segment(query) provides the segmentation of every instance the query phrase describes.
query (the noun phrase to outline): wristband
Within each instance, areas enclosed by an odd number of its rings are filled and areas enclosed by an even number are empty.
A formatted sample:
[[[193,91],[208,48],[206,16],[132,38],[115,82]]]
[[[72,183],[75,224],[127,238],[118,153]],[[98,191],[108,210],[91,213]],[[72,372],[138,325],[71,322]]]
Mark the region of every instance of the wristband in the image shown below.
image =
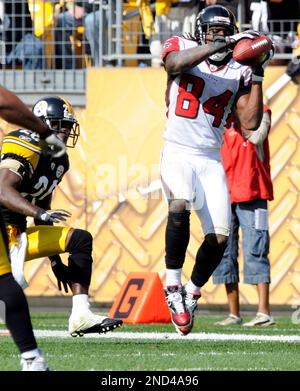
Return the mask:
[[[264,80],[264,76],[261,76],[253,74],[252,77],[252,81],[255,82],[262,82]]]

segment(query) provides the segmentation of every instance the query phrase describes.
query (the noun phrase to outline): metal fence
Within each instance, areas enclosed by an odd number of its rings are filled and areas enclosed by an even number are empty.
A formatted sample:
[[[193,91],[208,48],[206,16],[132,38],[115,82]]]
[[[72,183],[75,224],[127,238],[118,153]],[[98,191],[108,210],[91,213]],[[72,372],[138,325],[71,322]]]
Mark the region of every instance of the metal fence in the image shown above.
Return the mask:
[[[178,30],[167,31],[166,27],[167,19],[161,19],[158,24],[157,18],[153,18],[154,26],[149,25],[149,34],[145,33],[145,24],[142,24],[139,10],[128,2],[120,0],[85,0],[82,7],[75,6],[73,2],[63,1],[32,0],[24,1],[20,0],[0,1],[0,60],[2,69],[0,83],[19,94],[29,104],[41,94],[61,93],[69,97],[75,105],[83,105],[85,101],[85,90],[86,68],[93,66],[148,66],[159,65],[159,56],[162,42],[175,33],[180,33],[181,26],[177,22]],[[269,31],[275,39],[278,50],[274,58],[286,60],[292,57],[292,47],[297,44],[297,27],[300,19],[300,15],[298,19],[286,21],[269,20]],[[241,31],[250,28],[249,21],[245,20],[245,0],[240,0],[238,8],[238,18]],[[193,25],[191,17],[190,29],[192,33]],[[151,7],[153,12],[155,6],[153,3]]]
[[[37,99],[39,95],[52,94],[63,94],[69,97],[74,105],[85,105],[86,69],[91,66],[101,66],[109,64],[107,59],[113,54],[121,53],[123,1],[116,0],[98,1],[85,0],[82,7],[77,6],[72,2],[64,1],[30,0],[26,1],[18,0],[0,0],[0,62],[2,70],[0,74],[0,83],[20,95],[25,102],[30,104]],[[121,60],[117,60],[113,65],[122,65]]]

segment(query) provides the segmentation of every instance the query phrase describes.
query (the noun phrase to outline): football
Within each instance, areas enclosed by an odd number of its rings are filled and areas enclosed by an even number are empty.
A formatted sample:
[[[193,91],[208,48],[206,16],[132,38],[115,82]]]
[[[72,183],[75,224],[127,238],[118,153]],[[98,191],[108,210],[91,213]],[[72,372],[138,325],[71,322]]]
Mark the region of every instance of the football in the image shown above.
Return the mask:
[[[254,39],[244,38],[237,42],[234,48],[233,53],[233,59],[239,63],[243,65],[254,66],[258,65],[265,61],[272,46],[272,40],[268,37],[264,35],[260,35]]]

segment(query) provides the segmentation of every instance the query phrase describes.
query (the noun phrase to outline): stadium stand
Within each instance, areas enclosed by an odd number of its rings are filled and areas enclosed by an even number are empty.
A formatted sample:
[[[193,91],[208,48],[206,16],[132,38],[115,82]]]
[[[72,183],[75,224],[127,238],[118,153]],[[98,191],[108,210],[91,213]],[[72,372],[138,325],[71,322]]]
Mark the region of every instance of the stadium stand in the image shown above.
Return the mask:
[[[2,68],[7,70],[1,77],[0,81],[8,87],[25,93],[33,90],[54,91],[58,92],[62,89],[75,91],[80,96],[84,96],[86,68],[94,64],[93,57],[85,32],[85,13],[81,14],[77,22],[59,44],[72,46],[74,50],[71,59],[74,58],[74,66],[70,69],[66,69],[66,65],[60,66],[63,72],[54,68],[57,61],[54,48],[54,38],[58,16],[65,12],[73,15],[77,10],[77,2],[68,1],[51,1],[29,0],[28,3],[33,25],[35,37],[44,47],[44,55],[40,71],[36,73],[34,77],[24,69],[20,69],[20,64],[11,64],[9,73],[5,60]],[[133,0],[123,1],[109,0],[91,2],[87,0],[79,3],[99,8],[99,29],[96,16],[93,21],[94,25],[95,42],[98,42],[97,50],[93,49],[95,53],[99,51],[99,58],[96,62],[96,66],[132,66],[157,64],[155,60],[156,52],[151,46],[155,45],[157,32],[155,23],[156,15],[167,15],[173,7],[178,6],[178,1],[163,1],[157,2],[148,0],[138,1]],[[278,49],[274,60],[281,60],[285,63],[292,58],[294,45],[298,45],[297,28],[299,21],[296,1],[287,6],[286,0],[269,2],[269,18],[268,22],[269,34],[273,37]],[[24,35],[27,31],[28,15],[23,14],[17,23],[18,27],[13,28],[7,15],[8,25],[2,24],[1,37],[2,45],[11,46],[18,42],[18,35]],[[239,0],[237,16],[238,15],[240,30],[244,30],[250,27],[251,15],[249,11],[249,0]],[[4,16],[9,6],[16,13],[23,2],[19,0],[4,1]],[[172,33],[164,32],[166,38]],[[33,50],[31,56],[36,56]]]

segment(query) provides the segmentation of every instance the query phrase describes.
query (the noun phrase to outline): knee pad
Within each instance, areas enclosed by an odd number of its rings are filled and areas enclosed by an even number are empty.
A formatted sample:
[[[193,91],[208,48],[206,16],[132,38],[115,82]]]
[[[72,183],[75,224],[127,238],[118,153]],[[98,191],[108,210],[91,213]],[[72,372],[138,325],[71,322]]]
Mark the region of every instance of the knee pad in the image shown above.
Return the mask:
[[[171,201],[170,200],[169,209],[169,213],[184,213],[186,210],[186,206],[187,208],[188,203],[186,200],[182,199],[175,199]]]
[[[167,225],[166,232],[166,255],[165,260],[167,269],[177,269],[182,268],[185,258],[186,250],[189,242],[190,234],[190,211],[186,211],[179,213],[169,212]]]
[[[93,258],[92,260],[93,239],[92,236],[88,231],[79,229],[75,229],[72,234],[68,244],[65,250],[70,253],[69,259],[69,266],[71,270],[74,277],[74,281],[83,285],[88,286],[90,285]]]
[[[74,229],[66,249],[67,252],[72,253],[73,253],[79,250],[87,253],[88,252],[92,253],[93,239],[92,235],[88,231],[80,229]]]

